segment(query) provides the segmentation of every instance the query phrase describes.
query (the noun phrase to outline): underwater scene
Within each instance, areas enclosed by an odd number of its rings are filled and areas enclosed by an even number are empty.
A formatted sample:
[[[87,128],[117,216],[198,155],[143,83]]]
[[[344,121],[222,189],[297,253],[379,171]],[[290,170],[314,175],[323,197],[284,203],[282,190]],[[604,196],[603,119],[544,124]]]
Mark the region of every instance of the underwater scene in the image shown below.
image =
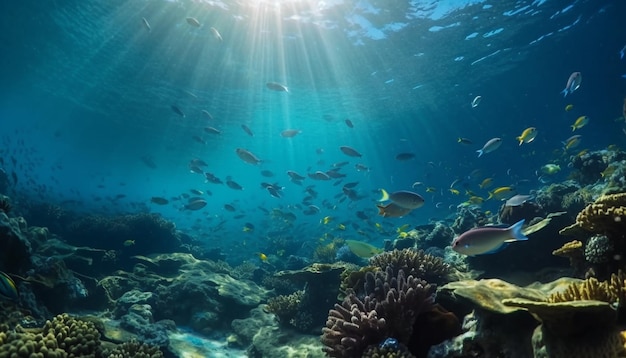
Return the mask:
[[[30,357],[401,358],[626,358],[626,1],[609,0],[131,0],[20,0],[0,4],[0,358]]]

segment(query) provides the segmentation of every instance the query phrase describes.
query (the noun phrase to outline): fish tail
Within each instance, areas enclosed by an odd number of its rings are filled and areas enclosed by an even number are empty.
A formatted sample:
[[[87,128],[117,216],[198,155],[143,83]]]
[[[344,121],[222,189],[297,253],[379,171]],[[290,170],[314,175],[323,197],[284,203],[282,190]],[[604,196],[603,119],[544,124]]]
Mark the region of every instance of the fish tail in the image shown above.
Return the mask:
[[[386,215],[385,211],[385,207],[382,205],[377,205],[378,211],[378,215],[381,216],[385,217]]]
[[[389,196],[388,192],[384,189],[380,189],[382,197],[379,199],[379,203],[380,202],[388,201],[389,200]]]
[[[562,91],[560,92],[562,93],[564,98],[566,98],[566,97],[568,93],[568,89],[567,88]]]
[[[520,147],[523,143],[523,139],[520,135],[519,137],[517,137],[518,142],[519,140],[519,145]]]
[[[478,154],[478,158],[480,158],[483,154],[483,150],[481,149],[476,151]]]
[[[510,227],[509,229],[511,233],[512,238],[516,241],[523,241],[528,240],[528,236],[527,238],[522,231],[522,228],[525,221],[526,220],[522,219]]]

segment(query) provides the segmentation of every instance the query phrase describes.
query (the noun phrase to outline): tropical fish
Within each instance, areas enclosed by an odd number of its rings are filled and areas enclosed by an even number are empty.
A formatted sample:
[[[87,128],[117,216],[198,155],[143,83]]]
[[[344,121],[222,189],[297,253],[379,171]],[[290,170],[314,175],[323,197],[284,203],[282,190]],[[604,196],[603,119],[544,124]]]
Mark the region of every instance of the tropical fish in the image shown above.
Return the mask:
[[[11,301],[19,301],[19,294],[18,289],[15,283],[11,277],[4,272],[0,271],[0,298],[4,298]]]
[[[479,157],[480,157],[484,154],[486,154],[494,151],[499,148],[502,143],[502,139],[500,138],[493,138],[491,139],[485,143],[482,149],[477,150],[478,156]]]
[[[207,202],[204,200],[200,199],[189,202],[188,204],[184,205],[184,209],[194,211],[199,210],[203,208],[207,205]]]
[[[470,145],[474,143],[470,140],[471,139],[461,137],[460,136],[457,140],[457,142],[465,145]]]
[[[574,105],[573,104],[569,104],[565,106],[565,111],[569,112],[570,111],[574,108]]]
[[[471,105],[472,108],[476,108],[480,103],[482,99],[481,95],[477,96],[472,100]]]
[[[186,20],[187,23],[192,26],[197,27],[201,27],[201,25],[197,19],[192,17],[187,17]]]
[[[330,216],[326,216],[320,220],[320,223],[324,225],[325,225],[329,224],[332,220],[332,217]]]
[[[363,155],[353,148],[348,146],[340,146],[339,148],[342,152],[348,156],[353,157],[363,157],[361,156]]]
[[[382,198],[378,201],[383,202],[389,200],[401,207],[411,210],[418,208],[424,205],[424,198],[418,194],[413,192],[404,190],[398,191],[388,194],[385,189],[381,189]]]
[[[605,170],[600,173],[601,175],[601,177],[605,178],[611,176],[617,169],[617,167],[613,165],[609,165]]]
[[[210,134],[214,134],[219,135],[221,134],[221,131],[213,127],[206,127],[205,126],[204,131]]]
[[[537,131],[535,127],[529,127],[523,131],[521,135],[516,138],[519,142],[520,147],[523,143],[530,143],[535,139],[537,135]]]
[[[521,230],[525,220],[521,220],[508,228],[501,228],[493,226],[487,226],[470,229],[453,240],[452,245],[452,249],[458,253],[470,256],[495,253],[501,250],[509,243],[517,241],[524,241],[528,239]]]
[[[262,170],[261,173],[262,176],[267,177],[274,177],[274,173],[272,171],[268,170]]]
[[[248,150],[241,148],[236,148],[236,153],[239,157],[241,159],[245,162],[251,164],[255,165],[260,164],[261,160]]]
[[[262,253],[258,253],[258,255],[259,259],[263,262],[267,262],[268,258],[266,254]]]
[[[226,184],[229,188],[236,190],[242,190],[244,189],[241,185],[234,181],[229,177],[227,177]]]
[[[505,206],[511,207],[515,207],[520,206],[523,204],[533,196],[529,195],[515,195],[509,199],[505,202]]]
[[[250,136],[253,137],[254,135],[252,131],[246,124],[242,124],[241,127],[244,131],[245,132]]]
[[[210,120],[213,120],[213,116],[206,110],[203,110],[200,112]]]
[[[558,173],[561,169],[559,165],[551,163],[550,163],[543,165],[540,169],[542,173],[549,175],[552,175]]]
[[[575,91],[580,87],[582,81],[582,77],[581,72],[574,72],[569,76],[565,89],[560,93],[563,93],[564,97],[565,98],[568,94],[572,94]]]
[[[457,189],[453,188],[450,188],[448,189],[451,194],[455,195],[459,195],[460,193],[461,192]]]
[[[379,209],[378,215],[385,217],[402,217],[406,215],[412,211],[412,209],[408,209],[397,204],[393,202],[386,205],[377,205],[378,211]]]
[[[204,192],[200,190],[196,189],[190,189],[190,192],[195,195],[198,195],[199,196],[204,194]]]
[[[223,41],[223,39],[221,35],[217,29],[213,27],[210,27],[210,30],[212,34],[215,39],[221,42]]]
[[[493,179],[491,178],[485,178],[479,185],[479,186],[481,189],[485,189],[491,186],[493,182]]]
[[[364,258],[369,258],[373,256],[383,252],[383,250],[372,245],[361,241],[353,240],[345,240],[345,243],[352,253],[359,257]]]
[[[298,134],[302,132],[301,131],[296,129],[286,129],[281,132],[280,135],[285,138],[290,138],[294,137]]]
[[[233,205],[229,204],[224,204],[224,209],[230,212],[232,212],[236,211],[236,209]]]
[[[177,105],[173,104],[171,106],[172,111],[180,116],[184,118],[186,117],[183,111]]]
[[[397,154],[395,158],[397,160],[403,161],[410,160],[416,157],[414,153],[399,153],[401,154]]]
[[[201,167],[205,167],[209,165],[204,161],[200,159],[196,158],[195,158],[190,161],[190,165]]]
[[[249,223],[245,223],[243,229],[244,232],[252,232],[254,229],[255,228],[253,224]]]
[[[147,31],[151,32],[151,27],[149,23],[145,17],[143,17],[142,20],[143,24]]]
[[[214,184],[221,184],[223,183],[222,180],[217,177],[214,174],[207,172],[204,173],[206,180],[206,182],[210,182]]]
[[[345,124],[350,128],[354,128],[354,126],[351,120],[349,119],[345,119]]]
[[[500,187],[493,190],[495,191],[490,192],[488,197],[487,200],[494,198],[498,200],[508,199],[509,198],[514,195],[515,195],[515,190],[511,187]]]
[[[152,197],[150,201],[155,204],[160,205],[165,205],[169,203],[170,202],[166,199],[162,197]]]
[[[132,240],[128,239],[130,240],[125,240],[123,244],[125,247],[129,247],[135,245],[135,240]]]
[[[305,179],[305,177],[301,175],[294,171],[288,169],[287,174],[291,179],[292,180],[300,181]]]
[[[321,171],[317,171],[313,173],[309,173],[308,175],[311,179],[318,180],[329,180],[331,179],[329,175]]]
[[[279,92],[289,92],[287,87],[286,86],[276,82],[267,82],[266,85],[268,89]]]
[[[564,151],[565,150],[571,149],[577,147],[580,143],[582,135],[575,135],[573,136],[572,136],[565,141],[563,143],[564,147]]]
[[[369,172],[370,170],[370,168],[361,163],[357,163],[356,165],[355,163],[355,169],[360,172]]]
[[[575,123],[570,127],[572,127],[572,131],[574,131],[583,127],[589,122],[589,117],[587,116],[580,116],[580,117],[576,119]]]

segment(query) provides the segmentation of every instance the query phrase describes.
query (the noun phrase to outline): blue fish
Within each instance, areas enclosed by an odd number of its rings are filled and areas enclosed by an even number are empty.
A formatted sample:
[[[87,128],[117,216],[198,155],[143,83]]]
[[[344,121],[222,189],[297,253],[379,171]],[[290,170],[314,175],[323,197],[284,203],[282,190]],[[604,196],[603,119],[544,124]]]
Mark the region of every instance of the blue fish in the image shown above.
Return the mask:
[[[5,273],[0,271],[0,297],[12,301],[19,301],[19,293],[16,285],[14,281]]]
[[[452,244],[452,249],[458,253],[470,256],[495,253],[500,251],[505,248],[508,243],[518,241],[524,241],[529,239],[522,233],[522,228],[524,221],[523,219],[509,227],[486,226],[474,228],[465,232],[456,238]]]

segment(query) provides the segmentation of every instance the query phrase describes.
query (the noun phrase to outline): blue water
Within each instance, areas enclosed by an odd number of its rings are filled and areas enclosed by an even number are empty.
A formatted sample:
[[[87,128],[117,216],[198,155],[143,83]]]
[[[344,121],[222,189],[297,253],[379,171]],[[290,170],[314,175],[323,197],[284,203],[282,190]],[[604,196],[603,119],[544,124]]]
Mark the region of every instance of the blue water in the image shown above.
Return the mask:
[[[560,164],[563,169],[552,181],[565,180],[569,171],[561,143],[572,134],[570,126],[581,114],[592,118],[589,124],[575,133],[583,136],[579,149],[599,150],[610,144],[624,145],[623,121],[618,123],[626,90],[626,61],[618,56],[626,41],[623,23],[626,7],[623,1],[414,1],[390,6],[387,1],[263,1],[24,1],[0,4],[0,152],[4,169],[20,178],[7,194],[19,203],[53,202],[69,210],[97,214],[159,212],[183,231],[204,240],[208,247],[220,247],[233,261],[256,258],[256,252],[276,253],[267,236],[282,234],[310,251],[324,234],[382,244],[402,224],[418,225],[455,216],[457,205],[467,200],[463,187],[458,197],[447,189],[459,177],[478,195],[487,196],[476,184],[491,176],[495,187],[513,185],[523,195],[541,187],[536,171],[546,163]],[[416,182],[424,183],[414,189],[426,199],[425,205],[403,218],[377,217],[378,189],[407,190]],[[163,207],[150,203],[152,196],[177,197],[191,189],[212,191],[205,209],[181,212],[182,200]],[[286,169],[305,175],[343,161],[350,161],[340,172],[347,175],[342,184],[305,179],[302,186],[289,182]],[[228,175],[245,187],[242,192],[205,182],[203,176],[189,172],[188,162],[197,157],[209,163],[207,170],[224,180]],[[315,184],[319,214],[305,216],[304,187]],[[577,71],[583,74],[582,86],[565,100],[560,93],[571,73]],[[247,148],[264,161],[259,167],[242,162],[234,152],[237,147]],[[478,159],[475,151],[492,137],[502,137],[503,146]],[[540,132],[534,142],[519,147],[514,137],[532,125]],[[341,185],[356,181],[360,201],[342,200]],[[264,181],[285,186],[282,199],[272,197],[259,185]],[[266,214],[260,208],[294,213],[298,219],[291,224]],[[271,80],[288,85],[289,93],[271,91],[264,85]],[[363,154],[362,158],[347,157],[337,148],[348,144]],[[287,128],[302,130],[295,138],[282,138],[279,132]],[[399,162],[394,156],[407,151],[416,155],[415,159]],[[199,29],[186,23],[185,17],[195,17],[202,25]],[[218,137],[202,131],[208,125],[223,132]],[[475,143],[467,147],[456,142],[458,137],[467,137]],[[498,201],[485,202],[483,209],[497,211]],[[151,157],[157,168],[148,168],[140,158]],[[367,173],[354,170],[357,162],[372,169]],[[175,104],[187,115],[183,119],[170,109]],[[256,228],[248,234],[241,230],[247,221]],[[217,28],[224,41],[215,40],[210,28]],[[245,123],[255,135],[251,138],[240,128]],[[475,95],[483,98],[475,109],[470,104]],[[363,210],[370,219],[362,221],[354,214]],[[262,169],[274,172],[272,179],[261,175]],[[224,204],[234,204],[236,212],[225,211]],[[319,224],[325,216],[333,217],[328,225]],[[200,111],[208,110],[214,119],[209,121]],[[206,145],[191,139],[195,135],[204,138]],[[571,112],[563,110],[568,103],[575,106]],[[350,129],[343,120],[350,119],[355,127]],[[143,25],[142,17],[150,23],[150,31]]]

